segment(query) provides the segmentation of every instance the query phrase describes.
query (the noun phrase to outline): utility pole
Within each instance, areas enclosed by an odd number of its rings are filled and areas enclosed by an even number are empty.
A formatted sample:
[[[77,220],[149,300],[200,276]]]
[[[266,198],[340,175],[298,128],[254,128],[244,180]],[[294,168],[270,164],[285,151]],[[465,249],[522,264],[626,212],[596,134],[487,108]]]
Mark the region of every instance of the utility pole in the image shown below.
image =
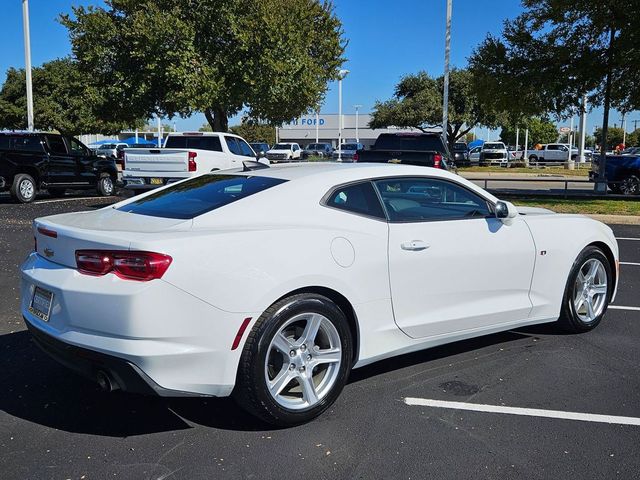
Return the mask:
[[[342,161],[341,153],[342,145],[342,132],[343,126],[342,103],[342,81],[345,76],[349,73],[349,70],[343,70],[345,69],[339,71],[338,78],[339,78],[338,83],[339,110],[339,115],[338,146],[338,161]]]
[[[22,0],[23,16],[24,47],[25,51],[25,62],[26,84],[27,108],[27,131],[34,131],[34,115],[33,104],[32,81],[31,52],[30,44],[29,11],[28,0]]]
[[[515,148],[516,152],[518,150],[519,140],[519,127],[517,127],[516,132],[516,137]]]
[[[363,106],[360,104],[356,104],[352,106],[355,108],[356,114],[356,128],[355,132],[356,136],[356,142],[359,143],[359,108]]]
[[[446,15],[445,51],[444,80],[443,103],[443,121],[442,125],[444,142],[448,143],[447,135],[448,117],[449,78],[450,51],[451,29],[452,5],[452,0],[447,0]]]
[[[586,134],[587,108],[587,98],[585,94],[583,96],[580,108],[580,129],[579,127],[580,136],[578,158],[580,163],[584,163],[586,161],[584,153],[585,147]]]
[[[623,112],[622,114],[621,123],[623,130],[623,142],[622,142],[626,149],[626,124],[625,113]]]
[[[319,141],[319,114],[318,110],[316,110],[315,115],[315,125],[316,129],[315,142],[318,143]]]

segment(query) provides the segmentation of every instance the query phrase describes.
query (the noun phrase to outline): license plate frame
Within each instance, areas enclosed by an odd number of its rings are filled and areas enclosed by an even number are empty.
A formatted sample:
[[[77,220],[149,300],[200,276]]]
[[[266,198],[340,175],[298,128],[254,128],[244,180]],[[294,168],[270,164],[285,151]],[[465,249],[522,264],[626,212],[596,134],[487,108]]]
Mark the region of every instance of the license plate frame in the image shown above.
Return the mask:
[[[163,180],[162,178],[152,177],[154,178],[150,178],[150,185],[164,185]]]
[[[34,289],[33,295],[28,309],[30,313],[37,317],[41,320],[45,322],[49,321],[53,303],[54,293],[37,286]]]

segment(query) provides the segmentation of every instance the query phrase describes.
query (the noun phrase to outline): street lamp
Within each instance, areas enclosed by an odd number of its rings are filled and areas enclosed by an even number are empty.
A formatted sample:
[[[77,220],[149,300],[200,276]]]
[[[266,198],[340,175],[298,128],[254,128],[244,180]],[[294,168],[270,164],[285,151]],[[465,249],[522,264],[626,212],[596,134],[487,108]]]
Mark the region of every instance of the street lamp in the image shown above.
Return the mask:
[[[28,131],[34,131],[34,120],[33,103],[32,84],[31,57],[30,41],[29,18],[28,0],[22,0],[23,14],[24,47],[25,51],[25,62],[26,84],[27,108],[27,127]]]
[[[359,143],[359,127],[358,123],[359,119],[359,108],[363,106],[360,104],[356,104],[352,106],[355,108],[356,114],[356,129],[355,133],[356,137],[356,142]]]
[[[448,142],[447,137],[448,115],[449,80],[450,47],[451,33],[452,2],[453,0],[447,0],[446,19],[445,48],[444,82],[443,97],[443,135],[445,144]]]
[[[338,148],[338,161],[342,160],[341,156],[342,134],[343,125],[342,110],[342,81],[345,76],[349,73],[349,70],[343,69],[338,72],[338,85],[339,107],[339,125]]]

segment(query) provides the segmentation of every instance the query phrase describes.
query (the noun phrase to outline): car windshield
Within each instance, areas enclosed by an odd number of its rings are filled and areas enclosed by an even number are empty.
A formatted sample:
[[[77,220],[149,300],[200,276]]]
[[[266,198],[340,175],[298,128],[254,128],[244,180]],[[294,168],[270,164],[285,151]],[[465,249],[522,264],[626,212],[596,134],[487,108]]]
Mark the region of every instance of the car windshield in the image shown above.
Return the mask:
[[[467,145],[464,143],[455,143],[454,146],[454,150],[457,151],[466,151],[467,149]]]
[[[358,145],[354,143],[346,143],[342,145],[342,150],[356,150],[358,149]]]
[[[483,147],[485,149],[505,149],[505,148],[504,144],[500,143],[485,143]]]
[[[158,191],[118,208],[120,211],[149,216],[179,219],[190,219],[234,202],[285,182],[286,180],[267,177],[236,175],[209,174],[193,178]]]
[[[291,148],[291,144],[276,144],[273,148],[273,150],[290,150]]]

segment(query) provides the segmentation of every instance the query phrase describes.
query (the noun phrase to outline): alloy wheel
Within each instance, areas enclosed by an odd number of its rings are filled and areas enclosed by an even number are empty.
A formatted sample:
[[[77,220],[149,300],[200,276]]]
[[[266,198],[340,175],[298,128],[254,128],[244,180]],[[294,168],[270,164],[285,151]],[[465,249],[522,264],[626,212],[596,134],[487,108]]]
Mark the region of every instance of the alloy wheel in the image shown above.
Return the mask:
[[[321,314],[308,312],[296,315],[287,321],[273,337],[267,351],[264,371],[267,388],[272,398],[282,407],[293,410],[299,410],[311,408],[320,402],[332,389],[339,375],[342,358],[342,347],[339,333],[334,324]]]
[[[32,182],[27,179],[25,179],[20,182],[19,187],[20,193],[24,199],[28,200],[32,198],[35,192],[34,186]]]
[[[608,291],[607,274],[603,264],[598,258],[591,258],[584,263],[579,270],[576,279],[574,287],[573,304],[576,314],[581,321],[588,324],[592,322],[601,315],[606,305]]]

